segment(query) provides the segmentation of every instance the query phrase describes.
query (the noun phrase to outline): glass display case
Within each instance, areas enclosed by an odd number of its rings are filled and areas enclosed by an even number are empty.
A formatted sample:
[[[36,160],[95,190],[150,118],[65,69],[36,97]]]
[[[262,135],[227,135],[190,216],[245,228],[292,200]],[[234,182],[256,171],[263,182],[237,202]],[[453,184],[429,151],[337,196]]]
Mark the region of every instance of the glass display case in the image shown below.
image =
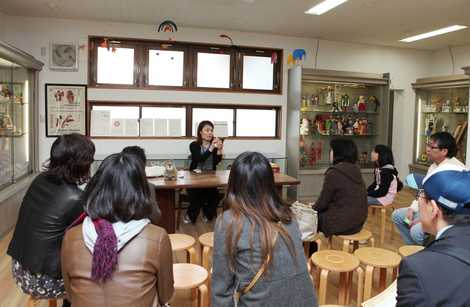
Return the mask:
[[[32,173],[34,169],[35,146],[31,127],[34,127],[32,115],[35,105],[34,100],[37,96],[36,85],[37,72],[42,68],[42,64],[31,56],[15,48],[0,41],[0,190],[12,184],[21,178]]]
[[[456,141],[458,150],[456,157],[464,163],[466,162],[467,142],[468,108],[469,108],[469,87],[470,85],[469,76],[465,75],[455,75],[453,76],[418,79],[413,85],[416,93],[415,148],[413,160],[414,164],[410,166],[412,171],[425,172],[427,168],[432,162],[428,160],[426,152],[426,145],[431,135],[436,132],[445,131],[451,133],[454,137]]]
[[[334,138],[351,138],[358,146],[359,164],[365,175],[372,172],[373,165],[370,161],[370,152],[376,144],[389,144],[391,125],[389,99],[389,79],[387,74],[370,74],[334,71],[304,69],[297,67],[289,70],[288,133],[288,174],[301,179],[301,184],[298,191],[307,193],[292,194],[293,197],[313,197],[318,196],[322,178],[325,170],[330,165],[329,154],[329,141]]]

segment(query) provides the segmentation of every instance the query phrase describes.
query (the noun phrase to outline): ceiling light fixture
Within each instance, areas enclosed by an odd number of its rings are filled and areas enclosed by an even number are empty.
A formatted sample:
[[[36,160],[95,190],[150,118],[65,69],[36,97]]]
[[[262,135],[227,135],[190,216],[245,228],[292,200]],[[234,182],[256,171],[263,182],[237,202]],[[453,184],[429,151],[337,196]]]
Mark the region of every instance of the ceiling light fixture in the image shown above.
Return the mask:
[[[319,15],[323,14],[332,9],[342,4],[349,0],[325,0],[311,8],[307,11],[304,13],[314,15]]]
[[[429,32],[413,36],[399,40],[402,42],[407,42],[407,43],[432,37],[460,30],[467,28],[467,26],[457,25],[447,27],[443,28]]]

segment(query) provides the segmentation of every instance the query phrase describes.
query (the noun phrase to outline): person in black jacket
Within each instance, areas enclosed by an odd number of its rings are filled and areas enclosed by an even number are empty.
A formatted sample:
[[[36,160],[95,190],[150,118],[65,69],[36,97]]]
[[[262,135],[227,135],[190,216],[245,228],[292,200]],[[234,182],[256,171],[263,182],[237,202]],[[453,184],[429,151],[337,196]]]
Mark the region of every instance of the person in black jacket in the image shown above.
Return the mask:
[[[368,194],[368,205],[390,205],[393,201],[397,192],[402,189],[403,185],[398,176],[398,172],[394,166],[394,159],[392,151],[388,146],[379,144],[376,145],[371,153],[371,160],[375,163],[376,167],[374,171],[374,180],[368,188],[367,190]]]
[[[434,235],[436,239],[423,250],[402,260],[399,270],[397,294],[397,307],[409,307],[448,306],[457,307],[470,306],[470,294],[469,290],[470,278],[470,171],[447,170],[451,168],[444,167],[424,180],[424,190],[420,190],[418,194],[419,209],[423,230]]]
[[[82,191],[77,186],[86,182],[90,176],[90,168],[95,152],[95,146],[88,137],[78,134],[70,134],[58,137],[54,142],[51,148],[49,161],[44,172],[40,173],[33,181],[25,195],[20,208],[19,217],[7,252],[12,258],[12,272],[17,284],[25,293],[38,298],[56,298],[65,296],[64,285],[61,272],[60,257],[61,244],[67,228],[82,214],[83,210],[81,199]],[[65,299],[63,306],[71,306]]]
[[[197,130],[197,140],[190,144],[191,159],[190,168],[191,171],[195,170],[206,171],[208,170],[215,171],[218,163],[222,160],[223,150],[223,141],[213,135],[214,125],[209,121],[203,121],[199,123]],[[218,190],[215,188],[204,188],[202,189],[188,189],[188,196],[190,201],[190,205],[183,220],[186,223],[195,223],[199,214],[201,207],[203,211],[203,222],[210,222],[216,215],[217,204],[219,199]]]

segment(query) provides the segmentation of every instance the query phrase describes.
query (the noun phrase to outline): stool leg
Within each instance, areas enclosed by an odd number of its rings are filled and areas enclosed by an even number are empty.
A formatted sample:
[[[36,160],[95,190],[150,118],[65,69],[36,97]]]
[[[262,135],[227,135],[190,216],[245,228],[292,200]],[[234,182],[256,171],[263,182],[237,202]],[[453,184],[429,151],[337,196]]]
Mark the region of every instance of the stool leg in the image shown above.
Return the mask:
[[[27,303],[27,306],[30,307],[36,307],[37,303],[38,305],[38,300],[33,298],[34,297],[29,296]]]
[[[360,267],[359,267],[356,269],[357,273],[357,281],[358,285],[357,300],[357,307],[361,307],[362,301],[363,303],[364,279],[364,272],[362,268]]]
[[[379,292],[383,292],[381,291],[385,290],[386,281],[387,273],[387,269],[385,268],[380,268],[379,279]]]
[[[306,257],[309,257],[308,252],[309,254],[309,243],[311,242],[306,241],[304,242],[303,243],[304,253]]]
[[[346,305],[350,303],[351,295],[351,289],[352,283],[353,271],[349,272],[348,271],[348,275],[346,289],[346,301],[345,303]]]
[[[372,236],[369,240],[371,247],[375,247],[375,240]]]
[[[48,300],[49,307],[57,307],[57,300],[55,299],[52,299]]]
[[[202,266],[208,270],[209,272],[209,256],[210,248],[206,246],[203,247],[202,258]]]
[[[364,300],[366,300],[370,298],[371,296],[372,287],[372,283],[374,267],[369,265],[367,265],[366,268],[365,276],[364,291]]]
[[[315,241],[317,244],[317,251],[320,251],[321,249],[322,242],[321,239],[316,239]]]
[[[333,235],[329,237],[328,240],[328,248],[326,249],[333,249]]]
[[[394,223],[392,222],[390,223],[391,225],[390,239],[392,242],[394,235]],[[390,207],[391,211],[392,213],[394,209],[394,208],[392,204]],[[391,212],[390,214],[387,215],[391,217]]]
[[[201,307],[207,307],[209,306],[208,297],[208,290],[206,285],[204,284],[203,284],[198,287],[199,293],[199,299],[198,306]]]
[[[397,280],[398,271],[398,267],[394,267],[392,273],[392,283],[396,278]]]
[[[353,241],[353,254],[354,252],[354,251],[358,249],[359,247],[359,241]]]
[[[385,230],[386,214],[386,210],[387,209],[383,208],[381,210],[381,216],[380,233],[380,242],[382,246],[384,244],[385,234]]]
[[[196,251],[193,246],[187,250],[187,254],[189,258],[189,263],[196,264],[197,264],[197,260]]]
[[[350,245],[350,241],[348,240],[343,240],[343,251],[349,253]]]
[[[344,305],[346,304],[347,290],[346,286],[347,288],[348,273],[346,272],[341,272],[340,275],[339,287],[338,302],[340,305]]]
[[[327,281],[329,271],[327,270],[323,270],[322,268],[320,275],[319,297],[319,303],[320,305],[325,304],[326,299]]]

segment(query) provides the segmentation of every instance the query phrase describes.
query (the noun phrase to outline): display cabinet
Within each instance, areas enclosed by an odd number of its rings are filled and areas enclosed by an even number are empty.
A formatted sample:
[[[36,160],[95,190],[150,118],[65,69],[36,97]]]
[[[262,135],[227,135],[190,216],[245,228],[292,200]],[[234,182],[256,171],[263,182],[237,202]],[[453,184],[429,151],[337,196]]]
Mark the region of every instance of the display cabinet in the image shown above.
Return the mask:
[[[412,85],[416,94],[415,142],[413,162],[410,166],[410,172],[416,172],[425,173],[428,167],[432,162],[428,158],[426,151],[426,145],[431,135],[436,132],[445,131],[451,133],[454,137],[456,141],[458,150],[456,157],[464,163],[466,162],[467,148],[467,135],[470,80],[469,82],[469,75],[460,75],[418,79]]]
[[[370,161],[370,152],[376,144],[390,144],[391,134],[391,124],[389,98],[389,81],[388,74],[370,74],[335,71],[303,69],[299,66],[289,70],[288,113],[287,117],[288,133],[288,174],[300,179],[301,183],[296,192],[294,187],[289,193],[289,197],[305,199],[315,199],[319,194],[323,180],[323,174],[330,164],[329,157],[329,141],[334,138],[351,138],[356,144],[359,151],[359,164],[367,182],[371,180],[373,166]]]

